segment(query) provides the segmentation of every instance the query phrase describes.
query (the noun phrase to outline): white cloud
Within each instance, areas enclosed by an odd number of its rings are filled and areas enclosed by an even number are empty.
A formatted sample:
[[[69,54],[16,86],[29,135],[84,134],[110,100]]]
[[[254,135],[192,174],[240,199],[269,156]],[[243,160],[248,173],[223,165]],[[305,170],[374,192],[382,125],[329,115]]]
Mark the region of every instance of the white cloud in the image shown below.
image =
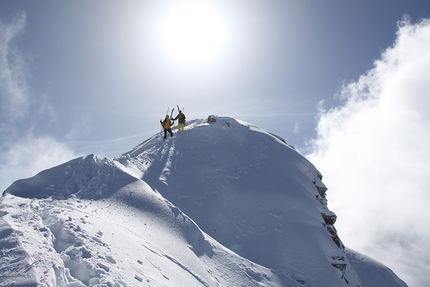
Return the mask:
[[[33,95],[27,81],[29,72],[25,58],[11,42],[23,31],[26,21],[26,14],[20,13],[7,24],[0,19],[0,118],[0,193],[16,180],[32,176],[42,170],[64,162],[76,157],[75,153],[65,144],[48,137],[36,137],[31,134],[35,128],[33,121],[43,117],[44,127],[52,124],[53,117],[55,112],[45,97],[39,97],[37,105],[32,106],[30,102]]]
[[[376,61],[374,67],[357,81],[344,87],[340,96],[347,101],[342,106],[325,111],[322,109],[317,129],[318,135],[313,144],[313,152],[308,157],[324,175],[324,181],[328,187],[329,206],[339,217],[336,226],[342,239],[347,246],[367,254],[386,264],[411,286],[429,286],[428,273],[430,273],[430,193],[427,188],[430,172],[430,20],[424,20],[417,24],[412,24],[405,20],[400,23],[396,43],[384,52],[380,60]]]
[[[29,89],[26,81],[27,75],[27,69],[25,61],[18,50],[11,48],[11,43],[24,29],[26,21],[26,15],[22,13],[12,19],[11,24],[5,24],[0,18],[0,91],[2,110],[9,120],[18,119],[27,113],[29,106]]]

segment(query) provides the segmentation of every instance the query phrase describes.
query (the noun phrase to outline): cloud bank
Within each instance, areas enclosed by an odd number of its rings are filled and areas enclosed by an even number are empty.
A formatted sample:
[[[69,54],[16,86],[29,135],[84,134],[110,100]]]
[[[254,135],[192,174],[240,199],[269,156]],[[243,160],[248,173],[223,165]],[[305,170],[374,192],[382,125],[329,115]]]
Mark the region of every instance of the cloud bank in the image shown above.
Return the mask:
[[[427,188],[430,175],[430,19],[424,19],[414,25],[405,19],[399,23],[396,42],[389,48],[383,52],[381,58],[374,63],[374,67],[356,81],[344,86],[339,96],[342,102],[340,106],[325,110],[321,107],[317,131],[317,137],[312,143],[313,152],[308,157],[324,175],[324,181],[328,187],[329,206],[339,216],[336,226],[345,245],[369,255],[389,266],[410,286],[429,286],[430,260],[430,193]]]
[[[40,171],[76,157],[74,152],[65,144],[45,136],[34,136],[38,131],[36,126],[32,121],[36,119],[42,119],[46,127],[47,121],[53,121],[51,107],[44,99],[37,98],[38,104],[33,106],[32,101],[36,100],[27,81],[30,74],[25,58],[17,47],[13,46],[13,41],[24,31],[26,20],[26,15],[22,13],[12,18],[9,24],[0,19],[0,119],[0,192],[7,188],[12,182],[18,179],[31,176]]]

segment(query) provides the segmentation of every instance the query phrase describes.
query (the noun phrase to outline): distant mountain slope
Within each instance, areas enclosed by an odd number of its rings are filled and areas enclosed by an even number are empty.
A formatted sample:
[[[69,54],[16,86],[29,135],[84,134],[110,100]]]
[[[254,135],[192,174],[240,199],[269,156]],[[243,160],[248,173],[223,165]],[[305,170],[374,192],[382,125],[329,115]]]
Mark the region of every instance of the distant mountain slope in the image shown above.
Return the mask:
[[[110,249],[124,256],[119,243],[129,230],[140,244],[135,247],[137,253],[145,254],[149,250],[168,258],[186,273],[192,274],[192,286],[297,286],[363,286],[361,282],[372,283],[376,286],[407,286],[386,267],[382,267],[384,276],[367,278],[361,266],[375,270],[377,265],[351,251],[347,253],[333,226],[337,216],[328,209],[325,194],[327,189],[321,181],[322,177],[313,165],[280,138],[254,126],[230,117],[212,116],[205,120],[197,120],[187,123],[186,131],[175,133],[175,137],[165,140],[158,134],[140,144],[120,157],[100,159],[93,155],[76,159],[40,173],[33,178],[17,181],[6,190],[8,194],[30,199],[40,198],[38,202],[53,201],[69,207],[81,199],[88,205],[97,205],[96,211],[87,212],[89,219],[96,215],[107,224],[113,221],[119,230],[111,232],[110,227],[94,224],[98,229],[117,234],[108,244]],[[156,278],[153,267],[146,272],[139,273],[138,278],[145,278],[158,286],[182,286]],[[67,249],[57,251],[65,264],[64,270],[68,270],[67,263],[71,260]],[[166,277],[173,278],[177,272],[157,261]],[[6,211],[2,219],[11,227],[14,219],[8,215],[12,211]],[[13,206],[15,200],[9,195],[1,203]],[[91,279],[88,275],[84,281],[74,277],[87,286]],[[158,222],[147,227],[149,220]],[[49,227],[48,231],[56,237],[54,230]],[[209,276],[200,266],[206,266]],[[112,206],[116,214],[109,214]],[[235,252],[231,253],[217,243]],[[133,219],[123,221],[132,214]],[[358,276],[355,269],[360,267]],[[20,228],[8,227],[16,231]],[[130,250],[128,256],[135,252]]]

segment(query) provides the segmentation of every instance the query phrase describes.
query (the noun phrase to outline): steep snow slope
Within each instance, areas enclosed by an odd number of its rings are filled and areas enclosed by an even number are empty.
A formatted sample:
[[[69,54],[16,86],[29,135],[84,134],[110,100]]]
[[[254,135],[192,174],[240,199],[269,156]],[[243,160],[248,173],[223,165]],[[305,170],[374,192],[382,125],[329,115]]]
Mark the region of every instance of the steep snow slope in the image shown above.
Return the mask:
[[[394,274],[394,272],[382,264],[369,257],[347,248],[346,253],[347,257],[361,279],[364,286],[387,287],[396,286],[407,286],[403,281]]]
[[[325,196],[326,187],[321,181],[322,177],[314,166],[281,139],[249,124],[227,117],[211,117],[207,120],[199,120],[188,123],[186,130],[165,141],[157,134],[117,159],[99,159],[93,155],[77,159],[40,173],[33,178],[16,181],[6,193],[30,199],[19,199],[7,194],[2,201],[2,242],[14,242],[3,245],[8,255],[2,258],[2,273],[11,275],[1,283],[17,279],[12,270],[28,270],[34,272],[29,282],[39,282],[37,274],[51,274],[51,286],[67,286],[108,282],[121,285],[176,286],[299,286],[362,286],[361,280],[368,286],[407,286],[388,269],[349,251],[347,255],[333,225],[337,217],[327,208]],[[40,264],[56,268],[40,268],[33,262],[45,262],[40,258],[46,253],[43,246],[52,253],[51,263]],[[362,270],[371,270],[383,276],[370,277]],[[21,253],[20,260],[15,260],[14,252]],[[21,205],[27,212],[21,213],[16,211]],[[26,216],[32,218],[27,225]],[[7,269],[15,263],[17,268]]]
[[[348,281],[359,287],[360,282],[352,268],[348,264],[339,239],[333,240],[330,230],[335,231],[331,224],[329,230],[322,214],[332,223],[336,216],[326,208],[325,199],[317,190],[317,186],[324,187],[320,180],[320,175],[311,163],[279,139],[252,125],[227,117],[212,117],[209,123],[202,121],[192,123],[186,132],[177,134],[176,138],[161,142],[156,137],[124,155],[119,161],[132,170],[142,170],[142,179],[192,218],[200,228],[219,242],[242,256],[262,265],[273,269],[309,286],[346,286]]]
[[[236,255],[203,233],[186,215],[155,192],[142,181],[136,181],[118,190],[113,196],[95,201],[79,198],[73,195],[66,200],[54,199],[37,199],[17,198],[7,193],[1,202],[0,237],[0,248],[1,252],[0,265],[0,286],[205,286],[300,286],[298,283]]]

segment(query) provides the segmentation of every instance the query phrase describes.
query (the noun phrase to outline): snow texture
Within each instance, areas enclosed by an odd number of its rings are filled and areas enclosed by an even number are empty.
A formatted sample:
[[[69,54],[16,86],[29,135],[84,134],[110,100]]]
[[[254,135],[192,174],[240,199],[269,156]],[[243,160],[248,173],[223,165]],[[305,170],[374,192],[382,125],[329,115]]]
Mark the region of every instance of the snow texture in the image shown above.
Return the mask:
[[[204,120],[195,120],[188,123],[186,129],[165,140],[158,133],[118,158],[99,158],[93,155],[74,159],[61,165],[43,171],[31,178],[18,180],[5,191],[0,204],[0,286],[289,286],[355,286],[407,286],[389,268],[363,255],[345,248],[334,227],[336,215],[328,209],[326,197],[327,188],[322,182],[322,176],[313,165],[279,137],[252,125],[227,116],[212,116]]]

